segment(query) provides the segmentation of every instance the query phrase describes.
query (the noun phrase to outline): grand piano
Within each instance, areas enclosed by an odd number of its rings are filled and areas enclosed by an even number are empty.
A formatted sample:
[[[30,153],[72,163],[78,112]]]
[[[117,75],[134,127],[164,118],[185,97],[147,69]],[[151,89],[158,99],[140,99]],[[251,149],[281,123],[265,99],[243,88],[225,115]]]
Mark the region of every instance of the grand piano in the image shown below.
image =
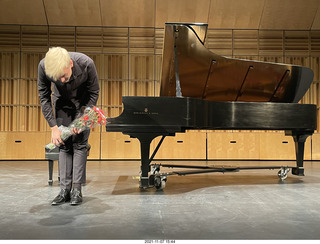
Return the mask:
[[[204,45],[208,24],[174,23],[166,23],[165,30],[160,96],[154,97],[122,96],[123,112],[118,117],[108,118],[106,130],[112,132],[121,132],[140,141],[141,159],[140,188],[156,187],[158,189],[163,189],[169,175],[182,175],[215,172],[237,172],[241,170],[258,169],[280,169],[278,175],[283,181],[291,169],[293,175],[304,176],[304,147],[307,137],[313,134],[317,124],[316,106],[311,104],[302,104],[298,103],[307,91],[313,80],[313,73],[311,69],[300,66],[238,59],[221,56],[210,51]],[[182,133],[188,130],[283,130],[285,135],[292,136],[295,143],[296,157],[296,167],[273,166],[257,167],[205,166],[154,164],[153,160],[162,143],[166,136],[175,136],[175,133]],[[187,168],[187,170],[164,173],[160,173],[160,167],[172,167]],[[150,144],[158,136],[162,137],[150,157]]]

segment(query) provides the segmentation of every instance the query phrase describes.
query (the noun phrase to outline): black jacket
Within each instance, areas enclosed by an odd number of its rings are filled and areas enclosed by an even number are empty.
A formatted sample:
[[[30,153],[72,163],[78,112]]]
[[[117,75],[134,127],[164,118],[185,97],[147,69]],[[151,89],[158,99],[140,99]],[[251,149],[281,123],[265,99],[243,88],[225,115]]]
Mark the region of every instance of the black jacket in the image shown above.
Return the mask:
[[[70,56],[73,61],[72,74],[69,82],[63,83],[60,81],[54,81],[45,74],[44,59],[41,60],[38,67],[38,86],[40,102],[43,114],[50,127],[57,125],[57,121],[55,117],[59,117],[57,111],[61,110],[68,111],[72,114],[72,120],[80,110],[82,106],[95,106],[99,96],[99,83],[96,69],[93,60],[81,53],[69,52]],[[51,102],[52,102],[56,111],[56,116],[54,116],[53,110]],[[50,89],[52,84],[52,90]],[[52,94],[52,100],[50,99]]]

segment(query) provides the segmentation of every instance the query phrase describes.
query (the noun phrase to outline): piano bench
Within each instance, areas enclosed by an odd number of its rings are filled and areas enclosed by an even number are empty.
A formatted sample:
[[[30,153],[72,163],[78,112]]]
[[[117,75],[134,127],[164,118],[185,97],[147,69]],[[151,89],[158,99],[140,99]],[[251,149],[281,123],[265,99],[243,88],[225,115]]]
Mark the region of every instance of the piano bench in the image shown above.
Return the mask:
[[[53,183],[53,167],[54,161],[58,161],[59,159],[59,148],[57,147],[52,150],[45,149],[45,158],[48,159],[49,178],[48,183],[51,187]],[[87,155],[88,157],[90,152],[91,146],[90,144],[89,144],[87,144]],[[82,184],[85,184],[86,182],[86,168],[85,168],[83,180]],[[60,176],[58,176],[58,181],[60,181]],[[59,170],[58,171],[59,173]]]

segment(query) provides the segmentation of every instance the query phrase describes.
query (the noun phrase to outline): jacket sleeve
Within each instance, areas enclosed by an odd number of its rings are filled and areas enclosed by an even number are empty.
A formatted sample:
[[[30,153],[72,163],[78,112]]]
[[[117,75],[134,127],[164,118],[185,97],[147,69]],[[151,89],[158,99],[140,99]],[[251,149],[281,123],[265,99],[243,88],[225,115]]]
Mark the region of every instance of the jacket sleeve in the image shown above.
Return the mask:
[[[88,77],[87,88],[89,95],[87,106],[94,106],[98,103],[97,102],[99,95],[99,90],[100,90],[99,86],[99,82],[97,72],[93,61],[89,63],[88,68]]]
[[[40,103],[42,111],[42,112],[50,127],[57,125],[56,120],[54,116],[52,104],[51,99],[51,92],[52,94],[51,87],[51,82],[47,77],[44,70],[43,64],[40,62],[38,66],[38,87]]]

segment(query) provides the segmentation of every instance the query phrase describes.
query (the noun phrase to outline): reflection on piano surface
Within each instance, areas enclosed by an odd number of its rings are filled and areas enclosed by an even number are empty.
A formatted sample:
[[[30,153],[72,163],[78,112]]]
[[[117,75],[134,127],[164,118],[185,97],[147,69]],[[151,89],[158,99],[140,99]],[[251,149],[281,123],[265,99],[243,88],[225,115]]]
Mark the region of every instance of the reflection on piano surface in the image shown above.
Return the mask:
[[[151,163],[166,136],[173,136],[178,132],[203,129],[208,130],[284,130],[287,135],[291,135],[295,141],[296,155],[296,167],[290,167],[294,175],[304,175],[303,160],[305,139],[316,130],[316,105],[297,103],[309,88],[313,78],[313,72],[309,68],[298,66],[236,59],[224,57],[214,54],[204,47],[204,42],[207,28],[207,24],[195,24],[167,23],[165,31],[160,97],[123,97],[124,110],[120,116],[108,119],[107,131],[116,131],[121,132],[139,140],[141,148],[141,166],[140,187],[145,188],[152,187],[163,188],[169,174],[181,175],[210,172],[235,172],[246,169],[267,168],[280,168],[278,175],[282,179],[286,179],[289,167],[283,168],[279,166],[269,167],[220,167],[178,166],[193,169],[188,171],[160,174],[160,166],[169,167],[174,166],[165,164],[159,165]],[[157,136],[163,136],[152,155],[150,157],[150,144]]]
[[[165,36],[161,82],[161,89],[160,96],[177,96],[192,97],[214,101],[235,101],[268,102],[298,102],[304,95],[309,88],[313,80],[313,73],[311,69],[300,66],[244,60],[231,58],[220,56],[211,52],[205,48],[204,43],[207,26],[206,24],[166,24]],[[180,82],[177,86],[179,90],[176,91],[176,82]]]

